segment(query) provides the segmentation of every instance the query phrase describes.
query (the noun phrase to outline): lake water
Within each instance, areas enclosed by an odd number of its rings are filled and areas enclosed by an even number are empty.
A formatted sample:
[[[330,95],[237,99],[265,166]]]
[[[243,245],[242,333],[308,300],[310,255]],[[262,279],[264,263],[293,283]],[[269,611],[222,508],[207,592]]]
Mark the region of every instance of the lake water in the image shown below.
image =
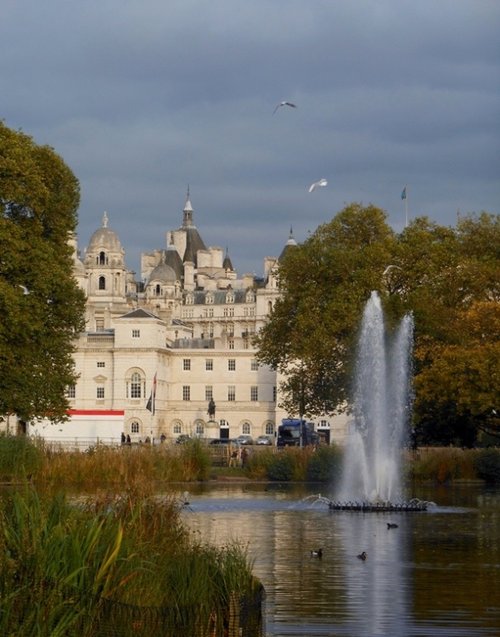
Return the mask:
[[[436,502],[437,506],[420,513],[362,513],[329,511],[326,505],[308,496],[319,494],[330,497],[325,487],[240,484],[189,486],[189,504],[184,516],[190,527],[204,540],[223,545],[236,540],[247,548],[254,565],[253,571],[266,588],[266,637],[377,637],[470,637],[500,634],[500,491],[476,486],[464,486],[435,489],[421,489],[411,496]],[[310,550],[323,549],[322,559],[311,557]],[[365,561],[356,558],[363,550],[368,554]],[[399,525],[388,530],[387,522]]]

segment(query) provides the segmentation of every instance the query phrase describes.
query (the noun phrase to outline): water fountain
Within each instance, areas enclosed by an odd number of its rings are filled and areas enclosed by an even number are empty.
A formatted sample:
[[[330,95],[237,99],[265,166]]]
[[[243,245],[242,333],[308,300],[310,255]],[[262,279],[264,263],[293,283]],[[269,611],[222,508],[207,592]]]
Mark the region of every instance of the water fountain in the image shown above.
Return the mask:
[[[408,421],[410,413],[410,364],[413,334],[413,321],[411,315],[406,315],[390,339],[386,331],[380,298],[376,292],[372,292],[364,311],[359,339],[355,375],[353,402],[353,418],[348,433],[344,461],[343,475],[336,500],[330,502],[330,508],[346,510],[406,511],[425,510],[427,503],[416,500],[404,501],[402,492],[401,465],[402,450],[407,439]]]

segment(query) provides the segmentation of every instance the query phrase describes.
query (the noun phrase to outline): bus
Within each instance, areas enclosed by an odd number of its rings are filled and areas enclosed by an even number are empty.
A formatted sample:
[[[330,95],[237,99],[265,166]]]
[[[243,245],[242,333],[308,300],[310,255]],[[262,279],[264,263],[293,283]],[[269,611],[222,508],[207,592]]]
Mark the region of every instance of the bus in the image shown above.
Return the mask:
[[[277,438],[277,447],[292,446],[302,446],[317,445],[319,442],[319,437],[317,433],[314,429],[314,424],[303,419],[293,418],[284,418],[278,427]]]

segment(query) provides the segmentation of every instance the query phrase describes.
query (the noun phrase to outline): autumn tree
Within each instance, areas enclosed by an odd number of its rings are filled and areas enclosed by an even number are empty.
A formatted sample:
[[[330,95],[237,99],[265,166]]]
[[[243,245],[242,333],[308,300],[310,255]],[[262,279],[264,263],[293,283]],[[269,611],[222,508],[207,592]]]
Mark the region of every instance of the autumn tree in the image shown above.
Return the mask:
[[[460,219],[457,228],[443,227],[424,217],[416,219],[398,236],[387,225],[384,212],[374,207],[352,204],[336,215],[331,222],[322,226],[304,243],[289,251],[279,268],[282,297],[276,304],[269,321],[258,337],[259,359],[283,373],[284,406],[289,412],[314,415],[342,410],[348,404],[357,332],[364,305],[372,290],[378,290],[384,306],[388,328],[396,324],[405,313],[412,312],[415,325],[415,428],[420,442],[474,444],[480,431],[498,432],[498,415],[499,329],[497,320],[499,293],[499,218],[485,213]]]
[[[73,173],[52,148],[37,145],[28,135],[10,129],[0,122],[0,311],[2,318],[0,325],[0,415],[16,414],[22,422],[44,415],[54,419],[64,417],[68,404],[65,394],[68,386],[75,383],[72,353],[74,335],[83,328],[84,298],[72,274],[72,253],[67,240],[76,229],[79,198],[79,184]]]

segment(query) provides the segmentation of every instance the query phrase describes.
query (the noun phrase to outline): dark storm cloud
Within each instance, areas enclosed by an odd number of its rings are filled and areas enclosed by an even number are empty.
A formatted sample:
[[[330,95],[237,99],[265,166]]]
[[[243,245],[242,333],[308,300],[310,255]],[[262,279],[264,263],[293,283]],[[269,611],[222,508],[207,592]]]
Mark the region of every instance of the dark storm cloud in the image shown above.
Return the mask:
[[[164,232],[181,224],[186,187],[190,183],[196,223],[207,244],[227,248],[238,271],[261,272],[263,256],[280,254],[291,225],[299,241],[351,201],[373,202],[386,210],[393,228],[400,230],[405,222],[400,192],[407,182],[411,215],[426,214],[439,223],[455,224],[456,213],[487,210],[498,214],[500,116],[500,4],[495,0],[423,0],[417,3],[406,0],[288,0],[138,1],[3,0],[1,27],[0,83],[2,112],[6,124],[32,134],[37,142],[51,144],[64,158],[81,181],[80,244],[84,247],[106,211],[126,250],[128,264],[138,270],[140,252],[164,246]],[[308,194],[309,183],[326,176],[329,187]],[[299,108],[272,110],[283,99],[295,102]]]

